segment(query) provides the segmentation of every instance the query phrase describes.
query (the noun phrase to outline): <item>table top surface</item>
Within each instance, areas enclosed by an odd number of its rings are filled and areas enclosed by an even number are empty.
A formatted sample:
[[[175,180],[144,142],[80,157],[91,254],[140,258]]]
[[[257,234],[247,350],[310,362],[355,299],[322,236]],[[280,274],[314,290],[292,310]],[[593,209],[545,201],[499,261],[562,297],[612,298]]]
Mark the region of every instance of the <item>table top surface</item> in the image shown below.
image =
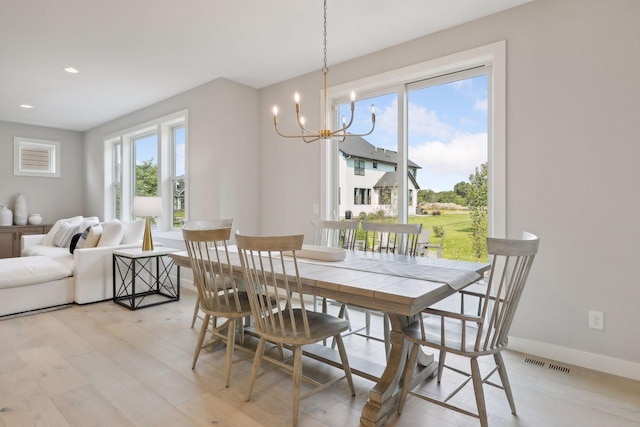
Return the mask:
[[[129,258],[140,258],[161,256],[180,251],[180,249],[164,247],[158,247],[151,250],[143,250],[140,248],[135,248],[116,250],[113,251],[113,255]]]
[[[306,293],[334,299],[343,302],[381,311],[406,315],[413,315],[460,289],[478,280],[491,264],[472,262],[359,251],[348,251],[344,261],[323,261],[298,257],[298,268],[301,281]],[[230,260],[236,277],[242,277],[239,256],[235,247],[229,246]],[[168,254],[178,265],[189,266],[190,262],[186,251],[177,251]],[[452,285],[445,282],[454,280],[456,284]],[[287,262],[292,262],[292,258],[286,257]]]

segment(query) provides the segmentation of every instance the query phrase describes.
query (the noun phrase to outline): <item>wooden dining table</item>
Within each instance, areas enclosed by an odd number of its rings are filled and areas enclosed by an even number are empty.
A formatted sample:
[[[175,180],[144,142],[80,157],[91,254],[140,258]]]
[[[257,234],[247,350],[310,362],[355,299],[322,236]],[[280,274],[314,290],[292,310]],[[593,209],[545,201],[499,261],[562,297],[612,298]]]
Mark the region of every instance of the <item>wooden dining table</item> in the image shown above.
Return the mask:
[[[480,279],[491,265],[487,263],[462,261],[359,251],[346,251],[341,260],[329,260],[324,251],[314,252],[313,245],[304,245],[297,257],[299,275],[305,293],[328,298],[351,305],[387,313],[391,324],[390,340],[391,350],[385,366],[381,367],[381,373],[367,373],[365,368],[358,370],[350,360],[352,371],[376,382],[362,411],[360,422],[365,426],[382,426],[397,409],[401,383],[408,354],[408,345],[403,338],[402,329],[410,323],[426,308]],[[421,367],[413,381],[417,382],[432,375],[438,366],[432,355],[422,353],[419,362]],[[229,249],[233,273],[237,277],[242,277],[242,270],[236,248],[231,245]],[[168,254],[180,267],[191,267],[187,251]],[[319,354],[309,354],[313,357],[329,357]],[[325,354],[331,351],[330,347],[325,347]],[[321,256],[313,256],[315,252]]]

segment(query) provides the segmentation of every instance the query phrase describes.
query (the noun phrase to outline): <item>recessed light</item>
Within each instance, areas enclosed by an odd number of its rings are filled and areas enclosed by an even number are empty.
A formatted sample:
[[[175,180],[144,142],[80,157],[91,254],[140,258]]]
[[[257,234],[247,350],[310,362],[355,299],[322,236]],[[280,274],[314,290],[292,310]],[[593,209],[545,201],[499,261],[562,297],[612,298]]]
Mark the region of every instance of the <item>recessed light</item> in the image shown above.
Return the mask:
[[[65,67],[64,70],[69,73],[73,74],[80,73],[78,72],[80,71],[73,67]]]
[[[31,109],[35,108],[34,106],[27,104],[21,104],[20,107],[26,109]]]

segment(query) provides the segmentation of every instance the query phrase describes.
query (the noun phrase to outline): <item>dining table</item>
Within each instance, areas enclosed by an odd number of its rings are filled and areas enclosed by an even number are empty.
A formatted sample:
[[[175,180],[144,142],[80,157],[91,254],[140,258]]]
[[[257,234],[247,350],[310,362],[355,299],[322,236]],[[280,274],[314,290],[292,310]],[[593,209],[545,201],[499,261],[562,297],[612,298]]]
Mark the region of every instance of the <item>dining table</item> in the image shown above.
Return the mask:
[[[352,372],[374,381],[375,385],[369,392],[368,400],[362,410],[360,421],[363,426],[382,426],[397,410],[401,384],[410,346],[403,339],[402,329],[415,320],[423,310],[477,281],[490,269],[490,263],[476,262],[355,250],[349,250],[303,245],[302,250],[296,252],[299,278],[305,294],[329,298],[346,304],[387,313],[391,324],[390,339],[390,353],[385,365],[378,371],[365,367],[361,368],[350,360]],[[433,375],[438,367],[433,355],[421,352],[417,372],[412,381],[417,383]],[[234,276],[242,278],[242,270],[236,246],[229,246],[230,261]],[[177,266],[190,268],[190,261],[186,251],[169,253]],[[319,352],[309,351],[305,354],[331,362],[331,347],[318,345],[324,348]],[[285,254],[286,262],[293,262],[292,254]],[[339,362],[334,358],[334,365]]]

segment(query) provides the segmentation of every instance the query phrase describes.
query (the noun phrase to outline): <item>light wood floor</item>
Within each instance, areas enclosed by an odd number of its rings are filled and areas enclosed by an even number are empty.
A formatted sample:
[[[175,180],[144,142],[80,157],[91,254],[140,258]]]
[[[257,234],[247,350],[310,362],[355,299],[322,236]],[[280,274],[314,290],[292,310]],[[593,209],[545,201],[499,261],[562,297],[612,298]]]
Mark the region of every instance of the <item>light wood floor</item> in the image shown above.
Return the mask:
[[[195,370],[190,369],[197,331],[189,328],[195,294],[184,288],[181,301],[132,312],[110,302],[81,306],[0,321],[0,427],[29,426],[238,426],[285,426],[291,423],[291,377],[276,369],[267,368],[257,381],[252,400],[245,403],[245,383],[252,365],[248,359],[234,363],[230,388],[224,388],[224,355],[222,351],[202,352]],[[511,414],[502,390],[486,387],[489,423],[493,426],[640,426],[640,383],[571,366],[569,373],[525,361],[527,356],[507,350],[505,356],[518,410],[517,417]],[[356,397],[351,399],[345,382],[301,402],[300,426],[358,426],[361,409],[373,383],[355,376]],[[478,426],[476,420],[409,396],[403,415],[390,418],[387,426]],[[350,336],[346,341],[351,356],[384,357],[382,344]],[[447,372],[439,389],[434,384],[427,384],[436,393],[450,388],[456,374]],[[473,404],[471,389],[460,398]],[[245,353],[237,352],[236,358],[244,357]]]

